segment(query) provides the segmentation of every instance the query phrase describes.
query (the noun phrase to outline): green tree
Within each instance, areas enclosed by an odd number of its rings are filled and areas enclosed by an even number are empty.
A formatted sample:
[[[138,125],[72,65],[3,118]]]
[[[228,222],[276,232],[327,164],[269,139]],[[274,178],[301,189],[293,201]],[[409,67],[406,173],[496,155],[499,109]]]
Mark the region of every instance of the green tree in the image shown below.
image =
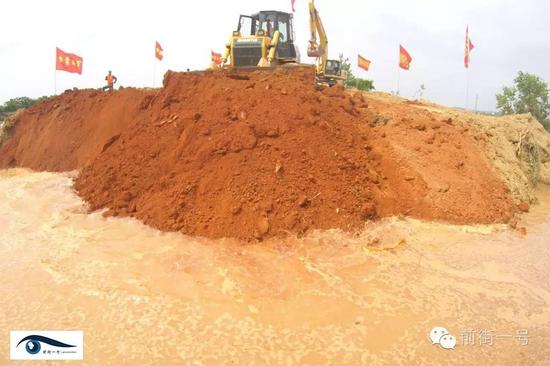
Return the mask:
[[[2,108],[5,112],[14,112],[19,109],[22,108],[27,108],[33,105],[33,104],[37,101],[33,99],[28,97],[17,97],[19,98],[14,98],[9,100],[5,102]]]
[[[514,81],[514,86],[510,87],[503,87],[502,93],[496,95],[498,109],[505,114],[530,113],[548,130],[550,130],[550,105],[548,84],[538,76],[520,71]]]
[[[27,108],[42,100],[46,98],[45,96],[35,99],[27,97],[21,97],[13,98],[5,102],[0,108],[0,121],[6,116],[22,108]]]
[[[340,61],[343,75],[346,75],[346,79],[343,83],[348,87],[352,87],[360,90],[369,91],[375,89],[373,81],[365,79],[357,78],[353,75],[351,68],[351,61],[347,58],[344,59],[343,53],[339,57]]]

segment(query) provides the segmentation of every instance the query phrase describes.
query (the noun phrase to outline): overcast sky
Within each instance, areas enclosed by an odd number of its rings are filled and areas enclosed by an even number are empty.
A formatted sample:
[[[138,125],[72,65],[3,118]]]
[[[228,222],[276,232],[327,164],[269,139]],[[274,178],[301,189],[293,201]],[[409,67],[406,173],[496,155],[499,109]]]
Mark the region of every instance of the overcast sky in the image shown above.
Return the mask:
[[[503,85],[510,84],[519,70],[534,73],[550,82],[550,0],[389,0],[381,1],[361,0],[353,1],[315,0],[328,34],[330,55],[333,59],[342,53],[351,59],[356,76],[373,80],[377,90],[391,92],[397,89],[398,48],[401,43],[413,57],[410,71],[401,71],[400,78],[401,95],[412,98],[423,83],[426,89],[424,98],[446,105],[464,107],[466,103],[466,86],[469,78],[469,107],[473,108],[478,94],[478,109],[495,110],[495,95]],[[84,70],[82,75],[57,72],[57,92],[73,87],[85,88],[102,86],[107,70],[112,69],[122,86],[161,86],[162,76],[166,70],[205,69],[210,61],[210,50],[221,52],[238,21],[239,14],[249,14],[262,10],[290,11],[290,0],[192,1],[102,1],[79,1],[3,0],[1,4],[0,31],[0,103],[12,97],[50,95],[54,93],[55,47],[84,57]],[[314,62],[306,54],[308,31],[307,0],[296,0],[295,31],[303,62]],[[463,64],[465,30],[467,23],[470,28],[470,36],[475,47],[468,76]],[[366,72],[357,69],[356,60],[358,52],[372,61],[371,70]],[[161,63],[154,58],[154,46],[156,39],[163,45],[165,58]]]

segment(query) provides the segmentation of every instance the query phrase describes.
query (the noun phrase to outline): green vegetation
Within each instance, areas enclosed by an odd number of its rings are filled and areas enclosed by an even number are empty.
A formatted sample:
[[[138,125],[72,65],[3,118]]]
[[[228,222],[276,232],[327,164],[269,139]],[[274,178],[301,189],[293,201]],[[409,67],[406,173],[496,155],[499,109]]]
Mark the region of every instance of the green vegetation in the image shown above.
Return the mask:
[[[353,74],[351,70],[351,64],[349,58],[345,58],[341,53],[339,58],[342,66],[342,74],[348,76],[344,82],[345,86],[348,87],[354,88],[365,91],[369,91],[375,89],[373,81],[371,80],[356,78]]]
[[[9,100],[0,106],[0,148],[7,139],[11,130],[15,124],[17,120],[17,116],[16,112],[21,109],[27,108],[42,100],[47,97],[42,97],[34,99],[27,97],[17,97]]]
[[[550,105],[548,84],[538,76],[520,71],[514,81],[514,86],[510,87],[503,87],[502,93],[496,95],[497,103],[497,108],[504,114],[513,114],[530,113],[544,126],[546,130],[550,131]]]
[[[34,99],[27,97],[18,97],[9,100],[4,103],[0,108],[0,120],[2,120],[9,115],[22,108],[27,108],[33,105],[46,97],[42,97]]]

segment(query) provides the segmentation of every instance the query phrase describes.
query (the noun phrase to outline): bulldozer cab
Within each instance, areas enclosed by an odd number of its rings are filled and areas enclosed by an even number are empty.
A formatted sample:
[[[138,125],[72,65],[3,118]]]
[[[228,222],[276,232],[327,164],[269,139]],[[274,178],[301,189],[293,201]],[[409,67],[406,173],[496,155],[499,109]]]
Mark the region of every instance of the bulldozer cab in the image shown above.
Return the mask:
[[[267,36],[271,38],[277,29],[281,34],[281,40],[285,42],[293,41],[292,16],[291,14],[277,11],[261,11],[250,16],[246,15],[240,15],[237,31],[244,36]]]
[[[242,15],[240,17],[237,31],[243,36],[267,37],[272,38],[275,32],[279,30],[279,41],[277,45],[277,57],[283,59],[296,60],[296,50],[294,44],[294,33],[292,25],[292,15],[288,13],[277,11],[261,11],[250,16]]]

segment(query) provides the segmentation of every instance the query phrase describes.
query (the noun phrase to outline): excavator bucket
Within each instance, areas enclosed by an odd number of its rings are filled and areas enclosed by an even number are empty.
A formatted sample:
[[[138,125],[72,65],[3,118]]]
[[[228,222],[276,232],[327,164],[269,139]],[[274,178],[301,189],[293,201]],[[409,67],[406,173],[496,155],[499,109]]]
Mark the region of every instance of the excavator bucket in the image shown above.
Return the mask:
[[[268,60],[264,57],[262,57],[258,63],[258,65],[257,66],[261,68],[270,67],[271,65]]]
[[[322,56],[323,54],[322,52],[318,50],[314,50],[308,49],[307,53],[308,57],[313,57],[318,58]]]
[[[315,46],[310,44],[310,45],[307,50],[307,53],[308,57],[314,57],[318,58],[323,56],[324,52],[325,52],[322,47],[318,46],[317,47]]]

